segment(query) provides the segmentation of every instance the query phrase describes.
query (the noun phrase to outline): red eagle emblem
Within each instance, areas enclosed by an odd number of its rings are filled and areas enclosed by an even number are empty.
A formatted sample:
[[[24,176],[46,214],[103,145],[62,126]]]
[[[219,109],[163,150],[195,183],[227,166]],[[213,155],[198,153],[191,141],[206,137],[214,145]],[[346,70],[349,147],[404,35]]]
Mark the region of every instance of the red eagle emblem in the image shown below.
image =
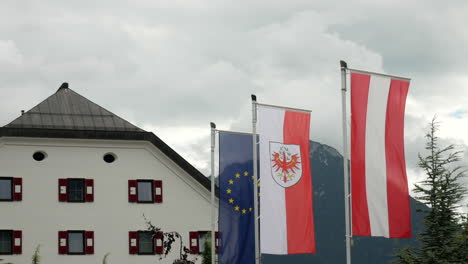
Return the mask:
[[[272,155],[272,160],[273,164],[272,168],[276,170],[274,171],[276,172],[280,171],[280,173],[282,177],[282,181],[286,183],[286,182],[291,179],[288,178],[293,177],[296,172],[295,170],[299,170],[300,158],[298,154],[292,154],[288,153],[287,154],[285,150],[281,150],[278,152],[273,152]],[[288,156],[290,156],[289,160]]]

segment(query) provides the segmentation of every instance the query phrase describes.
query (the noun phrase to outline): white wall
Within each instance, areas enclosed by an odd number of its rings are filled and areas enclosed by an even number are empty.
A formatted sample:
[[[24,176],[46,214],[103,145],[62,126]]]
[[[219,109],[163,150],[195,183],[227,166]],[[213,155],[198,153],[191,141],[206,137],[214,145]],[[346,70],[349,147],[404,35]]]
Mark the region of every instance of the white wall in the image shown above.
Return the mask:
[[[188,247],[188,239],[189,231],[210,230],[210,193],[189,175],[148,142],[86,140],[36,139],[16,138],[0,138],[0,176],[23,177],[23,202],[0,202],[0,229],[23,230],[23,254],[0,257],[15,264],[29,263],[36,246],[41,245],[42,264],[83,264],[102,263],[103,256],[109,251],[109,264],[124,263],[172,263],[174,256],[158,261],[158,256],[129,255],[128,242],[128,231],[142,230],[146,228],[142,215],[144,214],[157,226],[161,227],[165,231],[179,231],[184,239],[184,244]],[[95,239],[94,255],[83,255],[75,256],[58,254],[58,234],[59,230],[87,230],[94,231]],[[73,178],[94,178],[95,195],[93,203],[70,203],[58,202],[58,178]],[[128,179],[163,179],[163,204],[137,204],[128,202]],[[34,160],[31,155],[38,150],[46,152],[48,157],[40,162]],[[103,155],[109,152],[116,153],[117,160],[110,164],[103,162]],[[178,242],[173,249],[173,253],[178,253]],[[202,261],[200,256],[197,262]]]

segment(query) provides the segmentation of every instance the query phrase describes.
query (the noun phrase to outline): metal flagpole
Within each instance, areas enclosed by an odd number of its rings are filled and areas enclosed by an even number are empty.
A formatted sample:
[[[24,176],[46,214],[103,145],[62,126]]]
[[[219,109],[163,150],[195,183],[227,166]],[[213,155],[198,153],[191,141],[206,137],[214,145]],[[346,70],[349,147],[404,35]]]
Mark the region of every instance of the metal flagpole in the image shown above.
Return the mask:
[[[215,123],[211,122],[210,124],[211,128],[211,257],[211,264],[215,264],[215,259],[216,255],[215,250],[216,245],[215,244],[215,139],[216,127]]]
[[[346,80],[347,62],[340,60],[341,72],[341,80],[342,102],[342,110],[343,148],[343,159],[344,181],[345,209],[345,217],[346,233],[345,237],[346,241],[346,263],[351,264],[351,244],[350,221],[350,212],[349,175],[349,167],[348,162],[349,158],[347,142],[347,129],[346,106],[346,95],[347,89],[346,84]]]
[[[257,105],[256,96],[252,94],[251,96],[252,102],[252,131],[253,153],[253,173],[254,178],[253,182],[254,186],[253,185],[254,193],[254,220],[255,242],[255,264],[260,264],[259,239],[259,226],[258,219],[259,221],[258,212],[258,178],[257,148],[257,134],[256,130],[257,120]]]

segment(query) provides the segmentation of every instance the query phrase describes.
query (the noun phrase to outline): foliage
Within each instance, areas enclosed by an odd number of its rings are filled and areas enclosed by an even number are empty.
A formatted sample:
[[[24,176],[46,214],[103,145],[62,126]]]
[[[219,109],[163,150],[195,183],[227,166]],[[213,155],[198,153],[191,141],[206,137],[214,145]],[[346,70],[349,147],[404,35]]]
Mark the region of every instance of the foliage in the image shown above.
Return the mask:
[[[461,224],[461,230],[455,237],[454,241],[454,245],[455,251],[459,254],[458,258],[464,261],[463,263],[468,263],[468,213],[466,216],[462,217]]]
[[[40,251],[40,246],[39,244],[36,248],[34,253],[32,257],[32,264],[40,264],[41,258],[40,253],[39,255]]]
[[[211,264],[212,259],[211,248],[211,241],[210,239],[206,239],[205,241],[204,250],[202,253],[202,264]],[[208,232],[207,237],[207,238],[211,238],[211,232]]]
[[[417,195],[418,200],[428,205],[429,209],[425,211],[424,221],[426,229],[420,235],[419,240],[421,244],[421,248],[406,248],[399,251],[397,255],[397,262],[405,264],[440,264],[467,263],[468,259],[463,259],[463,252],[458,252],[459,248],[456,241],[462,230],[459,222],[460,218],[457,212],[460,203],[466,193],[466,189],[459,183],[460,178],[465,177],[465,171],[461,167],[454,164],[461,160],[459,159],[461,152],[455,150],[454,144],[443,148],[439,148],[439,140],[436,134],[439,126],[434,117],[430,125],[429,131],[426,135],[427,142],[425,148],[429,153],[424,157],[420,154],[418,155],[419,159],[418,166],[424,170],[427,177],[415,186],[414,190]]]
[[[414,253],[414,249],[407,247],[406,248],[400,249],[396,255],[396,260],[393,262],[395,263],[410,264],[415,264],[419,263]]]
[[[183,240],[181,235],[175,231],[170,232],[163,232],[164,240],[163,244],[164,252],[163,256],[160,256],[160,259],[167,256],[171,251],[174,243],[178,239],[180,244],[179,251],[179,258],[173,261],[174,264],[193,264],[196,262],[197,258],[193,260],[189,260],[189,254],[190,250],[183,245]],[[157,227],[149,220],[143,215],[145,221],[147,226],[147,230],[152,233],[153,239],[157,233],[162,232],[161,228]]]

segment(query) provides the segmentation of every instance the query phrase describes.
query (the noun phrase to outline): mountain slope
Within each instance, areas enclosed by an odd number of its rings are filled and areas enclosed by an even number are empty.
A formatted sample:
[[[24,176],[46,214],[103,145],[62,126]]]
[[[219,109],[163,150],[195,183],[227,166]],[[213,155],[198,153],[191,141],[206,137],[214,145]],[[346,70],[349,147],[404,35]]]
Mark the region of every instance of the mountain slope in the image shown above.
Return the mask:
[[[317,254],[292,255],[288,256],[267,255],[263,255],[263,264],[293,263],[297,264],[304,263],[326,264],[335,263],[345,263],[345,236],[344,203],[343,160],[343,156],[333,148],[316,142],[311,142],[310,150],[313,182],[315,227],[316,233]],[[365,264],[367,263],[371,264],[390,263],[395,249],[417,243],[415,238],[421,230],[423,226],[422,214],[415,211],[425,207],[424,205],[411,198],[413,239],[394,239],[363,237],[353,237],[352,257],[353,263]]]

